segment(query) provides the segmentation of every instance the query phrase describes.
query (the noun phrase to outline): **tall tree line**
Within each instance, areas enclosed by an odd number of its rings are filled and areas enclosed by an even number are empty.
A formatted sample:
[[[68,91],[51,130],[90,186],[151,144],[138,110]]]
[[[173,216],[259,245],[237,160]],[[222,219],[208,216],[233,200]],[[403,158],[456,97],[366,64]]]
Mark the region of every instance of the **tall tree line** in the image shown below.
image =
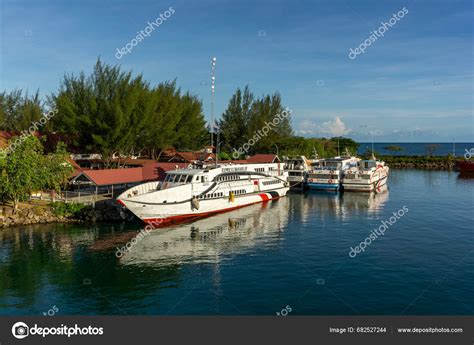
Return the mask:
[[[34,122],[38,121],[44,112],[44,105],[39,96],[39,91],[29,96],[28,92],[24,93],[22,90],[14,90],[9,93],[4,91],[0,93],[0,130],[13,131],[19,132],[25,130]]]
[[[58,91],[49,96],[44,104],[40,99],[38,91],[32,95],[19,90],[0,93],[0,130],[21,131],[26,129],[34,122],[39,120],[46,110],[55,110],[55,115],[42,127],[40,131],[62,134],[71,148],[86,153],[101,153],[107,167],[117,163],[112,156],[127,157],[138,153],[158,159],[165,148],[173,147],[179,150],[197,150],[209,142],[210,136],[204,117],[202,103],[195,95],[180,90],[175,81],[166,81],[154,86],[144,80],[142,75],[133,76],[131,71],[124,71],[118,66],[106,65],[99,58],[89,76],[83,72],[77,75],[65,75],[60,84]],[[230,152],[253,140],[244,155],[259,153],[301,154],[310,155],[316,150],[320,155],[338,152],[334,140],[294,137],[291,125],[291,115],[284,117],[280,116],[280,121],[268,131],[256,139],[255,135],[286,109],[279,93],[268,94],[256,97],[247,86],[243,89],[238,88],[230,99],[227,108],[218,123],[222,151]],[[55,147],[46,149],[52,151]],[[351,141],[350,146],[356,143]]]
[[[207,134],[201,102],[193,94],[181,92],[175,81],[162,83],[153,87],[140,75],[133,77],[131,73],[122,71],[119,66],[109,66],[98,60],[91,75],[86,77],[83,72],[78,76],[66,75],[61,83],[59,91],[50,98],[50,104],[58,110],[58,114],[51,122],[51,130],[73,134],[77,146],[91,152],[98,152],[103,155],[106,165],[110,165],[114,153],[126,157],[134,153],[145,153],[157,159],[164,148],[172,146],[181,149],[200,149],[207,139]]]
[[[220,131],[223,137],[224,149],[229,151],[241,147],[255,137],[256,133],[270,123],[280,114],[285,110],[280,94],[276,93],[258,98],[251,91],[247,85],[244,90],[238,89],[231,98],[219,124]],[[254,144],[249,149],[247,153],[251,154],[259,152],[267,152],[271,150],[278,141],[292,136],[291,119],[291,115],[286,116],[280,116],[281,121],[276,125],[269,126],[270,130],[264,135],[258,135],[258,140],[254,140]]]

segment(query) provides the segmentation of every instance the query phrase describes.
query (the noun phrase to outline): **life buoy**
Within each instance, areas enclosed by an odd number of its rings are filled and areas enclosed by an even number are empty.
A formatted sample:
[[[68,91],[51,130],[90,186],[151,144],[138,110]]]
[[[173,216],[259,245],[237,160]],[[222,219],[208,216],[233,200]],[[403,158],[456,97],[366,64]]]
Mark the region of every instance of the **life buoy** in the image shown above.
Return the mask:
[[[334,174],[334,170],[330,170],[330,174]]]
[[[331,180],[328,180],[328,183],[331,184],[333,183],[333,180],[329,179]]]
[[[309,182],[313,182],[313,179],[311,178],[310,177]]]

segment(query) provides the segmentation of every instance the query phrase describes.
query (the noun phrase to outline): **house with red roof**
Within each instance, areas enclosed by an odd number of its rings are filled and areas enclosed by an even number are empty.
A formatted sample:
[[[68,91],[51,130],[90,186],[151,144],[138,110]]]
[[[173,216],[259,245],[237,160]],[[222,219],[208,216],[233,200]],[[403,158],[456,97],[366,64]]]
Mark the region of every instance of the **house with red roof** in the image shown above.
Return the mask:
[[[82,170],[70,180],[70,184],[74,190],[103,191],[112,193],[125,190],[136,185],[147,182],[156,181],[160,181],[164,179],[167,171],[186,167],[187,163],[176,163],[156,162],[154,161],[139,167],[115,169],[87,170]]]
[[[246,159],[247,163],[279,163],[281,162],[277,154],[257,154]]]

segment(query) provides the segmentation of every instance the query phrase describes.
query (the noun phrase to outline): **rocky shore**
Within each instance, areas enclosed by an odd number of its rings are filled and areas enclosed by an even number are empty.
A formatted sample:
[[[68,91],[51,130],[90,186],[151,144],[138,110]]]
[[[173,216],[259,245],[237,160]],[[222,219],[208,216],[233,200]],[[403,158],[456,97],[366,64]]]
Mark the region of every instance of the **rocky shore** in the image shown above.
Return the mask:
[[[442,170],[453,170],[454,168],[454,163],[443,163],[411,162],[395,162],[391,163],[386,163],[391,167],[389,168],[402,169],[421,169]]]
[[[18,226],[34,224],[57,223],[84,223],[107,222],[112,222],[133,221],[135,217],[114,200],[106,200],[96,203],[95,207],[88,206],[81,210],[78,214],[72,215],[57,215],[52,207],[31,205],[23,207],[14,214],[12,207],[0,207],[0,228],[4,228],[14,226]]]
[[[384,161],[390,168],[399,169],[416,169],[439,170],[453,170],[455,166],[455,158],[451,156],[442,157],[438,156],[437,157],[417,156],[380,156],[376,157]]]

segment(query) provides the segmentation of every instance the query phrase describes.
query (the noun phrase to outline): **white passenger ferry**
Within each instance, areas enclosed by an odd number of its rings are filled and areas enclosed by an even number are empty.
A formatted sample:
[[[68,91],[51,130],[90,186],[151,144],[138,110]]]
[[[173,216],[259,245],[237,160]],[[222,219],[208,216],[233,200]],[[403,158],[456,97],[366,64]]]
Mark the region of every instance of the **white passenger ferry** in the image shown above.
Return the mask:
[[[372,191],[378,192],[382,191],[382,187],[387,184],[389,173],[389,167],[385,165],[385,162],[376,160],[374,156],[372,159],[359,161],[356,167],[351,167],[344,172],[343,185],[344,190],[349,191],[373,192]]]
[[[281,168],[279,163],[267,163],[263,164],[222,164],[197,168],[181,169],[167,172],[164,182],[151,182],[139,185],[128,190],[118,196],[117,200],[143,221],[156,227],[165,224],[188,220],[235,209],[252,204],[285,196],[288,190],[287,173]]]
[[[288,180],[290,188],[303,188],[306,181],[306,176],[312,167],[320,161],[316,158],[312,160],[307,159],[305,156],[294,156],[292,157],[284,157],[283,164],[284,162],[284,168],[288,173]]]
[[[313,168],[307,175],[307,185],[309,189],[323,190],[338,191],[341,186],[341,181],[345,170],[351,167],[357,166],[357,162],[361,159],[354,157],[334,157],[336,158],[324,159],[319,160],[319,166]]]

